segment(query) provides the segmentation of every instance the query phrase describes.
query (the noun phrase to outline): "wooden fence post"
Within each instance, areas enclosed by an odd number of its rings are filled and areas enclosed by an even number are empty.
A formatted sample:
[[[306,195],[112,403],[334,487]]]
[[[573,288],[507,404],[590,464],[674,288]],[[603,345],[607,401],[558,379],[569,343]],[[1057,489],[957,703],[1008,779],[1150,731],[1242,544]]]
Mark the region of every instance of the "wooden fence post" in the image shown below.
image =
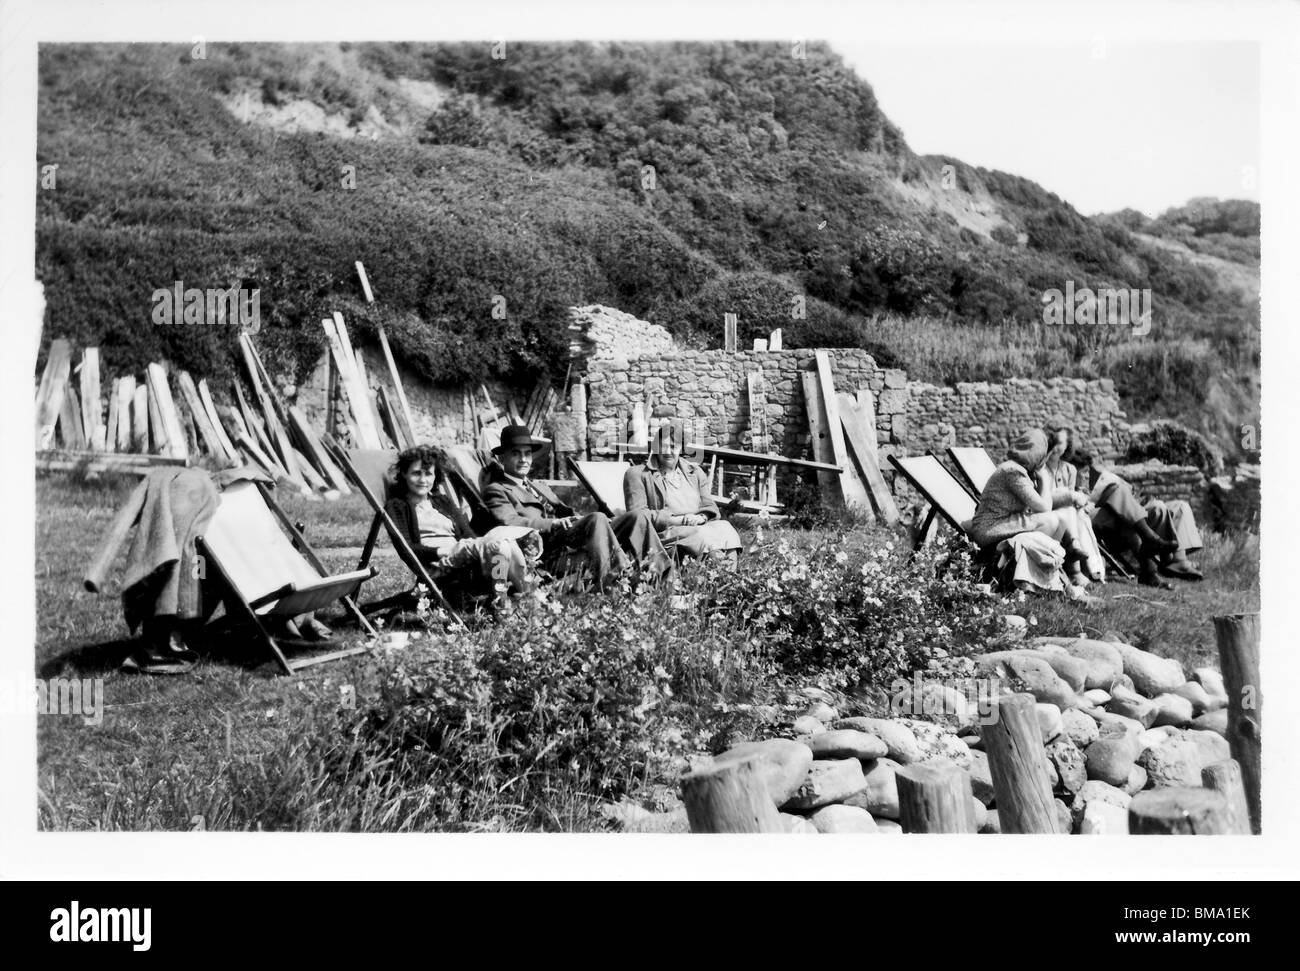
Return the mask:
[[[717,761],[690,774],[682,780],[682,792],[692,833],[784,833],[785,829],[766,782],[758,755]]]
[[[1227,736],[1232,756],[1240,765],[1249,810],[1252,833],[1261,833],[1261,757],[1262,697],[1259,681],[1259,613],[1216,616],[1214,622],[1221,669],[1229,699]]]
[[[1232,832],[1244,835],[1251,835],[1249,811],[1240,765],[1233,759],[1226,759],[1204,767],[1202,771],[1202,780],[1204,787],[1222,794],[1227,802]]]
[[[1008,834],[1031,833],[1059,834],[1060,829],[1047,771],[1047,758],[1036,713],[1034,697],[1024,692],[999,698],[995,706],[996,720],[985,728],[983,735],[995,792],[1001,831]]]
[[[901,825],[905,833],[976,833],[970,775],[947,758],[930,763],[907,765],[896,772]]]
[[[1233,832],[1227,800],[1220,793],[1204,788],[1182,787],[1168,787],[1143,791],[1134,796],[1129,807],[1129,830],[1132,835],[1204,835],[1227,834]]]

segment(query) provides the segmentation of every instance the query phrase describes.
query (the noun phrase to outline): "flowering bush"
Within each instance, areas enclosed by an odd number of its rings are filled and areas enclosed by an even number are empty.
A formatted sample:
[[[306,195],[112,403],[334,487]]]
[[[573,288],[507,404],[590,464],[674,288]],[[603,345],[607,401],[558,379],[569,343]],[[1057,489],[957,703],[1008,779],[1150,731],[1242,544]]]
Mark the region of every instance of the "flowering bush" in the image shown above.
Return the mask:
[[[964,653],[998,631],[1000,601],[976,583],[966,546],[922,551],[912,558],[890,541],[876,547],[853,541],[850,533],[804,549],[782,537],[755,544],[740,571],[721,580],[714,595],[718,611],[745,631],[755,650],[785,672],[816,677],[824,686],[846,688],[884,682],[954,653]]]

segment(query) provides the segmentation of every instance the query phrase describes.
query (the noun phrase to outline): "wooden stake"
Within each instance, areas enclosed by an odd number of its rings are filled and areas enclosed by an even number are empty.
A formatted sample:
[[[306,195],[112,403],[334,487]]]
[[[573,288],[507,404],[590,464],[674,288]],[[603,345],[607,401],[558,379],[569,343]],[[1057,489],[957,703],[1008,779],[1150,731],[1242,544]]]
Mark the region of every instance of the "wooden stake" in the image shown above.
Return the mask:
[[[155,405],[166,440],[167,454],[179,458],[186,458],[189,453],[184,434],[167,379],[165,372],[160,364],[150,363],[147,368],[147,377],[150,393],[150,399]]]
[[[828,352],[819,349],[815,354],[823,419],[830,442],[835,463],[845,469],[838,479],[846,506],[870,510],[870,503],[866,487],[853,464],[849,459],[845,443],[841,417]]]
[[[81,410],[76,391],[70,382],[65,387],[64,397],[59,416],[59,426],[65,448],[80,450],[85,449],[87,445],[83,427]]]
[[[778,328],[771,332],[768,342],[768,351],[778,351],[782,350],[782,330]]]
[[[52,343],[36,398],[35,438],[37,450],[48,449],[53,443],[60,412],[63,407],[70,371],[70,346],[68,340],[56,339]]]
[[[1227,801],[1221,793],[1203,788],[1180,787],[1166,787],[1139,792],[1129,804],[1129,832],[1133,835],[1206,835],[1227,834],[1232,832]],[[999,800],[999,820],[1005,825]]]
[[[147,383],[142,383],[135,387],[132,393],[132,405],[131,440],[130,445],[131,451],[144,454],[150,452],[150,443],[149,430],[151,410],[149,406],[148,398]],[[130,379],[134,383],[134,376]]]
[[[900,814],[900,822],[905,833],[976,833],[970,775],[950,760],[939,759],[932,762],[904,766],[896,772]]]
[[[183,401],[188,409],[195,426],[197,434],[207,451],[223,463],[230,463],[235,458],[227,453],[223,444],[207,414],[192,377],[185,371],[180,371],[177,378]]]
[[[1248,802],[1252,833],[1261,833],[1261,773],[1262,697],[1259,674],[1259,615],[1255,613],[1215,616],[1214,621],[1221,670],[1229,700],[1227,737],[1233,758],[1239,763]]]
[[[104,450],[103,403],[101,397],[99,354],[97,347],[84,349],[80,375],[82,425],[86,440],[91,449]]]
[[[1047,771],[1047,758],[1037,717],[1034,697],[1026,692],[1001,697],[996,703],[993,723],[984,727],[983,736],[996,796],[1000,824],[1002,833],[1060,833],[1059,825]]]
[[[880,520],[892,526],[900,521],[899,513],[875,459],[874,430],[865,424],[864,417],[858,409],[858,400],[846,392],[839,392],[838,396],[841,412],[841,421],[850,456],[866,484],[872,508]]]
[[[692,833],[783,833],[785,829],[771,796],[758,756],[717,760],[711,765],[695,770],[682,780],[682,792]]]
[[[1228,807],[1230,831],[1242,835],[1252,835],[1248,804],[1240,766],[1234,759],[1226,759],[1202,768],[1202,783],[1205,788],[1222,794]]]
[[[119,410],[120,405],[118,392],[119,380],[113,379],[110,384],[108,399],[108,411],[107,420],[104,430],[102,450],[111,453],[116,452],[117,434]]]
[[[129,375],[119,379],[117,383],[116,394],[118,401],[118,411],[119,417],[116,438],[116,452],[123,453],[132,450],[132,437],[133,433],[132,414],[132,407],[136,391],[136,381],[134,376]]]
[[[800,376],[804,392],[810,434],[813,459],[824,464],[836,464],[831,444],[826,430],[821,401],[821,392],[817,375],[810,371],[801,371]],[[823,500],[830,505],[843,505],[843,499],[838,484],[840,473],[818,470],[817,475],[820,490]]]
[[[240,460],[238,451],[227,434],[216,408],[215,403],[210,393],[205,379],[200,379],[197,389],[201,405],[226,453],[233,460]]]
[[[736,313],[724,313],[724,352],[735,353],[738,348],[738,319]]]

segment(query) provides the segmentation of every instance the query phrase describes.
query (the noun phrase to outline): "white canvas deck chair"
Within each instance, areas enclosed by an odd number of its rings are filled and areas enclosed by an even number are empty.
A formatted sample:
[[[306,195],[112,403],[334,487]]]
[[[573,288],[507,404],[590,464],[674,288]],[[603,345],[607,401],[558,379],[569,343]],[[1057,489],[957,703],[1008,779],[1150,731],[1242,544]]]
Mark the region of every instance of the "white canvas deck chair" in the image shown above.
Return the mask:
[[[976,500],[962,483],[933,455],[902,457],[890,454],[889,461],[894,467],[928,503],[929,509],[918,534],[915,545],[918,549],[927,541],[936,515],[942,516],[956,531],[965,535],[969,521],[975,516]]]
[[[629,462],[611,461],[578,461],[569,456],[568,463],[577,479],[592,497],[599,511],[611,518],[626,511],[623,489],[624,474],[631,466]]]
[[[341,601],[369,635],[376,632],[357,607],[354,598],[362,583],[376,574],[373,568],[331,575],[263,483],[242,480],[226,488],[203,536],[196,538],[196,549],[205,558],[209,581],[216,579],[221,586],[221,599],[232,616],[241,615],[253,625],[262,641],[288,675],[313,665],[368,651],[367,645],[291,660],[287,659],[279,643],[266,626],[270,618],[290,618]]]

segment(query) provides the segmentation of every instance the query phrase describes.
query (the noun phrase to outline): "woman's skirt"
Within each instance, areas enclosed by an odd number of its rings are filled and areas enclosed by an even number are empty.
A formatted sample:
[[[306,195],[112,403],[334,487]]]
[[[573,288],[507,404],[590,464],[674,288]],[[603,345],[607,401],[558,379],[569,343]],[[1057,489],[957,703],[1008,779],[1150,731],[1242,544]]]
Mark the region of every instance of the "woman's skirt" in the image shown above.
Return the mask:
[[[712,553],[720,553],[741,549],[743,545],[737,531],[730,523],[719,519],[697,526],[674,526],[667,529],[661,534],[666,546],[673,543],[686,554],[694,558],[701,558]]]

